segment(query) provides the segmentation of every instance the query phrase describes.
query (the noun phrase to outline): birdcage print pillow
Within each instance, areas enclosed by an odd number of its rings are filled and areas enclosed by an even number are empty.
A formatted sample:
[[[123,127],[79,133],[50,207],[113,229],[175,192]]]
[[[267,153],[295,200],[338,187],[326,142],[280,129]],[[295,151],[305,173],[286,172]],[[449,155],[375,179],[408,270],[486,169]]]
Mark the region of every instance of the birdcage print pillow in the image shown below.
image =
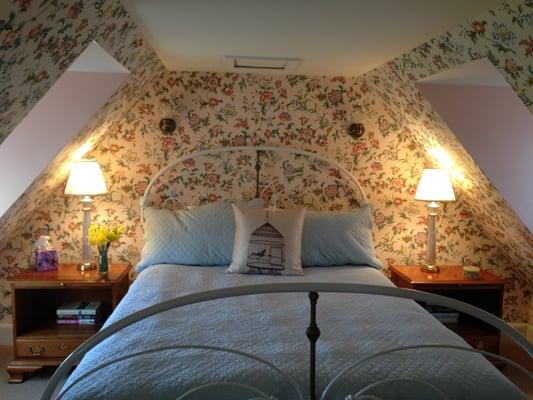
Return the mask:
[[[233,205],[236,227],[232,263],[228,269],[229,273],[243,273],[277,275],[303,275],[301,263],[301,254],[304,213],[303,209],[288,210],[246,209]]]

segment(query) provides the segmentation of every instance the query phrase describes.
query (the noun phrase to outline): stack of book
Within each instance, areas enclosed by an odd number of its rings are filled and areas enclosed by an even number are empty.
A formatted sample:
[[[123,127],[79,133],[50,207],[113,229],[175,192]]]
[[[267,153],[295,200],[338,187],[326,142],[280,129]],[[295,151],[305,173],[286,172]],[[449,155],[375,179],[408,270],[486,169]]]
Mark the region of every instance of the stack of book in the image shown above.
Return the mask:
[[[459,318],[459,312],[455,311],[455,310],[444,307],[431,305],[428,305],[424,308],[429,312],[437,319],[442,323],[457,323]]]
[[[94,325],[100,322],[102,306],[101,302],[74,302],[72,303],[66,303],[62,305],[56,310],[57,320],[57,324],[66,325]]]

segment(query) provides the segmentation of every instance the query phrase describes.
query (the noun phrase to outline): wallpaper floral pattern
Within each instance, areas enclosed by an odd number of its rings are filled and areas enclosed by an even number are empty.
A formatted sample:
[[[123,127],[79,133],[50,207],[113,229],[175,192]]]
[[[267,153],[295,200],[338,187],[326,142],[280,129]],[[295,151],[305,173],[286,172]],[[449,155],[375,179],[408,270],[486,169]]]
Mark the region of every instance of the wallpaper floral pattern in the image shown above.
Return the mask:
[[[130,106],[151,74],[164,69],[156,55],[144,41],[138,29],[118,0],[99,0],[94,2],[45,0],[10,1],[0,0],[0,72],[0,143],[48,89],[65,69],[75,60],[91,41],[95,40],[131,72],[130,77],[112,97],[84,131],[77,136],[48,167],[18,201],[0,219],[0,224],[3,234],[0,238],[0,248],[4,247],[13,231],[27,219],[39,205],[39,199],[46,198],[49,187],[60,184],[68,171],[67,160],[82,147],[89,149]],[[37,82],[27,76],[38,76]]]
[[[128,68],[135,71],[138,58],[124,56],[113,41],[127,36],[135,27],[118,1],[95,0],[90,2],[84,1],[30,0],[16,1],[0,0],[0,110],[0,144],[14,128],[91,41],[98,40],[114,48],[114,55]],[[127,54],[135,54],[134,48],[139,44],[123,42],[119,44]]]
[[[140,32],[118,0],[100,0],[92,2],[74,1],[13,1],[8,5],[6,0],[0,0],[0,121],[0,142],[42,96],[62,72],[84,49],[93,40],[130,70],[130,75],[81,133],[74,138],[0,219],[0,253],[13,251],[17,260],[21,255],[21,249],[17,247],[15,237],[21,235],[21,229],[36,218],[42,222],[40,211],[57,188],[64,184],[73,154],[82,155],[100,141],[103,135],[119,123],[137,100],[152,77],[164,70],[157,56],[144,41]],[[14,272],[13,267],[25,263],[26,259],[15,262],[13,256],[6,256],[0,264],[0,289],[3,296],[0,301],[0,321],[10,314],[9,303],[9,293],[6,278]],[[41,69],[45,71],[36,86],[34,81],[26,79],[20,74],[24,71],[31,73]],[[57,49],[57,43],[62,43],[71,38],[77,43],[65,48]],[[39,34],[30,34],[34,26],[39,26]],[[28,242],[34,241],[23,234]],[[17,39],[11,40],[14,35]]]
[[[240,150],[222,152],[219,145],[210,154],[192,157],[176,164],[159,177],[150,191],[145,206],[152,206],[181,209],[222,200],[252,200],[256,195],[263,198],[266,205],[281,208],[290,208],[301,207],[318,210],[339,210],[354,207],[365,202],[364,194],[353,177],[331,162],[319,160],[314,152],[304,155],[279,151],[263,150],[257,151],[248,146]],[[259,170],[255,169],[259,162]]]
[[[195,150],[232,145],[275,145],[313,151],[336,160],[350,170],[361,183],[375,208],[375,240],[378,256],[387,264],[422,262],[425,252],[426,205],[413,199],[422,168],[438,164],[431,151],[437,147],[446,151],[453,160],[454,183],[458,201],[443,206],[438,229],[438,255],[441,262],[483,265],[506,278],[505,317],[513,321],[527,321],[531,309],[533,280],[533,238],[417,89],[416,81],[446,68],[482,57],[488,57],[507,79],[527,106],[532,109],[531,0],[520,0],[507,3],[418,47],[412,51],[358,78],[248,75],[165,71],[149,51],[137,70],[137,77],[123,88],[77,141],[78,145],[91,137],[96,146],[89,155],[99,160],[106,176],[110,194],[96,199],[96,220],[124,224],[127,228],[125,237],[113,248],[113,258],[137,262],[142,244],[139,200],[152,176],[171,161]],[[41,233],[50,233],[64,260],[76,260],[80,251],[81,211],[78,201],[61,193],[65,175],[55,178],[51,169],[30,189],[19,207],[2,224],[9,227],[7,246],[0,253],[0,277],[5,277],[27,267],[31,253],[31,243]],[[217,201],[222,196],[232,196],[232,191],[209,191],[210,186],[225,186],[228,176],[236,175],[242,166],[230,164],[203,163],[201,179],[190,179],[181,186],[183,203]],[[284,159],[272,159],[270,164],[280,172],[262,188],[262,195],[267,197],[301,179],[298,165]],[[305,191],[313,187],[329,208],[346,207],[336,199],[345,198],[339,185],[323,184],[322,175],[305,172]],[[367,130],[361,139],[355,141],[346,134],[346,126],[354,113]],[[159,118],[172,115],[179,125],[173,134],[163,134],[158,127]],[[70,147],[54,165],[58,168],[63,166]],[[304,196],[296,184],[294,200]],[[240,158],[249,171],[252,159]],[[9,298],[1,302],[6,308],[0,313],[8,313]],[[118,54],[133,54],[121,46]],[[42,199],[30,208],[30,200]],[[194,197],[201,189],[205,195]]]

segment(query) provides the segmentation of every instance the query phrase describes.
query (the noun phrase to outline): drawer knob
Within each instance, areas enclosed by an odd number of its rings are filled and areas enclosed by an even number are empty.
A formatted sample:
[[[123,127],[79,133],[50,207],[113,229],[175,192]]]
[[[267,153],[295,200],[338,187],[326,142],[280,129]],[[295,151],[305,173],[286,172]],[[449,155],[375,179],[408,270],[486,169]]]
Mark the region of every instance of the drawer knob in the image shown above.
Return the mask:
[[[60,350],[66,350],[68,346],[66,345],[68,344],[62,343],[60,345]]]
[[[483,340],[479,340],[476,344],[476,349],[481,350],[483,350],[485,346]]]
[[[44,347],[40,347],[38,350],[34,350],[34,347],[30,345],[29,350],[33,356],[38,356],[42,355],[45,351],[46,349]]]
[[[65,286],[65,283],[64,282],[60,282],[60,286],[63,287]]]

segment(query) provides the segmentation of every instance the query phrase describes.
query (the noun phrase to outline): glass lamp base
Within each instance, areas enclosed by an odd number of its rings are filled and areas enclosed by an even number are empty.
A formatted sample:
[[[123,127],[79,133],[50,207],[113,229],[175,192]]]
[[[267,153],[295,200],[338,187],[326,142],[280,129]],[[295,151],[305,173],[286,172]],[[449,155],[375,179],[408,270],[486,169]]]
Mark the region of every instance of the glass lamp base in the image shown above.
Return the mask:
[[[438,273],[439,271],[439,267],[436,265],[423,265],[421,269],[423,270],[421,271],[432,273]]]
[[[84,262],[86,263],[82,263],[78,266],[78,270],[81,272],[84,272],[92,270],[94,270],[97,268],[95,263],[91,262]]]

